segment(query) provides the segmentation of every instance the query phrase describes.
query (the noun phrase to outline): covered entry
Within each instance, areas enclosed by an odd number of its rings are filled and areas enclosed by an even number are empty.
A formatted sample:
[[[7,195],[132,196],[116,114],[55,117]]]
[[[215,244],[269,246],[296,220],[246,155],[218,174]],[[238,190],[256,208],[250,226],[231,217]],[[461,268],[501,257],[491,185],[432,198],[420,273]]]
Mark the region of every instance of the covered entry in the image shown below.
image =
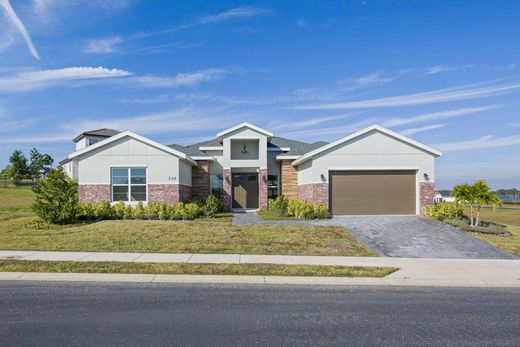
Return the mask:
[[[259,208],[259,190],[258,173],[234,173],[232,176],[232,186],[233,204],[233,208]]]
[[[371,170],[369,171],[331,171],[329,174],[329,190],[331,213],[338,215],[360,215],[393,214],[416,214],[416,170]]]

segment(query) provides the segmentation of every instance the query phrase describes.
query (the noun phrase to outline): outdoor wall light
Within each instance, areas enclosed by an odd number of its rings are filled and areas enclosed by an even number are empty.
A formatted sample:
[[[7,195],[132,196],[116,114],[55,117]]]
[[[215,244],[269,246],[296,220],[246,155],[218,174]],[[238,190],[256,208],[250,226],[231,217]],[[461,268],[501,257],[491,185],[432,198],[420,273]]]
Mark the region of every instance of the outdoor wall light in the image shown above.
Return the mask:
[[[246,145],[247,144],[244,144],[242,149],[241,151],[242,155],[243,153],[244,155],[249,153],[249,151]]]
[[[427,183],[430,179],[429,175],[426,173],[424,173],[424,178],[426,182],[427,180]]]
[[[262,177],[263,182],[266,183],[267,183],[267,178],[264,174]]]
[[[321,179],[322,182],[326,182],[326,178],[325,178],[324,174],[322,174],[320,175]]]

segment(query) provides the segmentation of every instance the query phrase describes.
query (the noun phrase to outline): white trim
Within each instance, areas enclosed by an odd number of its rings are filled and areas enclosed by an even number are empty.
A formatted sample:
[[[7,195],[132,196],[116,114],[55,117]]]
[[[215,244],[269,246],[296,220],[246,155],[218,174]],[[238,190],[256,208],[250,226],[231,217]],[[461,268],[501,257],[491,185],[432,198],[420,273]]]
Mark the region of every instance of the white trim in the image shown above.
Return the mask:
[[[401,170],[410,171],[414,171],[412,170],[418,171],[420,167],[397,167],[387,166],[384,166],[380,167],[353,167],[355,168],[349,167],[329,167],[328,170],[331,171],[390,171],[394,170],[395,171]]]
[[[335,147],[341,144],[354,139],[374,130],[378,131],[382,133],[400,140],[411,145],[421,149],[437,157],[442,155],[443,153],[431,147],[418,142],[407,137],[385,128],[375,124],[345,137],[307,153],[298,159],[293,162],[293,165],[296,166],[301,164],[310,159],[314,156],[322,152]]]
[[[157,142],[132,132],[127,130],[118,134],[103,140],[93,145],[84,148],[68,155],[68,160],[82,155],[91,151],[99,148],[118,140],[127,136],[135,139],[157,148],[187,161],[194,165],[198,165],[195,161],[185,154],[170,147],[161,144]]]
[[[148,191],[148,168],[140,166],[140,167],[125,165],[119,166],[110,166],[110,199],[111,203],[119,203],[117,202],[122,201],[126,204],[133,204],[137,205],[140,202],[144,204],[148,203],[149,192]],[[114,184],[112,180],[113,178],[113,170],[118,168],[123,169],[127,169],[128,179],[128,184]],[[131,184],[131,168],[140,168],[145,169],[145,184]],[[113,195],[113,188],[119,186],[125,186],[129,189],[127,190],[128,200],[126,201],[120,200],[114,202]],[[132,186],[145,186],[145,200],[143,201],[131,201]]]
[[[200,146],[199,149],[201,151],[219,151],[224,149],[223,146]]]
[[[278,152],[283,151],[281,152],[286,152],[290,151],[290,147],[278,147],[274,148],[272,147],[268,147],[267,150],[269,152]]]
[[[211,156],[192,156],[191,158],[196,161],[199,160],[204,160],[215,161],[215,158]]]
[[[222,131],[217,134],[217,138],[219,138],[223,137],[227,134],[242,128],[245,127],[249,128],[267,136],[268,137],[273,137],[272,133],[264,129],[258,127],[252,124],[247,122],[244,122],[237,125]]]
[[[278,155],[277,157],[276,155],[276,160],[294,160],[299,158],[301,156],[295,155]]]
[[[125,165],[121,164],[123,165],[111,165],[108,167],[113,168],[148,168],[148,166],[147,164],[139,165]]]

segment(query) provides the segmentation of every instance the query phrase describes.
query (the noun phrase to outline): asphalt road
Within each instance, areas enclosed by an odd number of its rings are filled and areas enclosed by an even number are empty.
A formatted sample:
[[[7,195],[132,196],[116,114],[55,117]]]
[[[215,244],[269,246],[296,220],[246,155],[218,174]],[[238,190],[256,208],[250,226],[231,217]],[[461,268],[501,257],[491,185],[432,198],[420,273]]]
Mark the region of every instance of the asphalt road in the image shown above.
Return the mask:
[[[474,289],[351,287],[346,288],[326,287],[171,285],[157,284],[46,283],[36,282],[0,282],[0,346],[27,345],[111,345],[150,345],[276,345],[347,345],[351,346],[368,345],[400,346],[404,345],[503,346],[520,344],[520,289]]]

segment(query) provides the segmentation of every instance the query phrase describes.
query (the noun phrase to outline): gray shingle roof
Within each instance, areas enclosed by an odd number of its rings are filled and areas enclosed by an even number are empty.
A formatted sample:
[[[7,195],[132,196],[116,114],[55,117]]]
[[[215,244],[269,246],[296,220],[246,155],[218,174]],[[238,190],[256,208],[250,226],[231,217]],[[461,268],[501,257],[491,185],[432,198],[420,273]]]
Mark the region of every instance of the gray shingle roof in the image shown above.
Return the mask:
[[[85,136],[111,137],[120,133],[120,131],[112,129],[104,128],[100,129],[98,129],[84,132],[77,136],[73,141],[75,142]]]
[[[328,142],[322,141],[318,141],[313,143],[300,146],[291,147],[291,151],[281,154],[281,156],[299,156],[305,154],[309,152],[325,145],[329,143]]]

